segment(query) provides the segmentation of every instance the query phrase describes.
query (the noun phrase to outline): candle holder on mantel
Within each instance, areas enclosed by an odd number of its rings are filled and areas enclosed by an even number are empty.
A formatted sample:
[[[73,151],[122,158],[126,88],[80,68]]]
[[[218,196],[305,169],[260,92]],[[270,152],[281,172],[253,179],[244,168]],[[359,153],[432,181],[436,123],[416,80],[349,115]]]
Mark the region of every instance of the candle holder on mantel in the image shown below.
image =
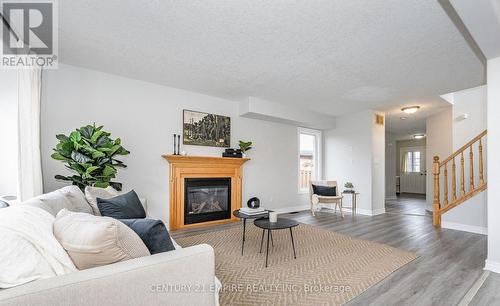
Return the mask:
[[[177,134],[173,134],[173,155],[177,155],[177,151],[176,150],[177,146],[176,144],[177,138]]]
[[[180,155],[180,135],[177,135],[177,155]]]
[[[180,135],[176,134],[173,134],[174,141],[173,144],[173,155],[180,155]]]

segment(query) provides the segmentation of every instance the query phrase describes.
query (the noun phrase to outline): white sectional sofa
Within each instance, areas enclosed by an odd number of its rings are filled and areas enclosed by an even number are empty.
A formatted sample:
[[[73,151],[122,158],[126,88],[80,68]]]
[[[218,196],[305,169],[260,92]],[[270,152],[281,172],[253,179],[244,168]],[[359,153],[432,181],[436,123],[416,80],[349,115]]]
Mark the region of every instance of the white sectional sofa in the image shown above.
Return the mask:
[[[175,243],[176,250],[79,271],[59,276],[33,281],[16,287],[0,290],[0,305],[83,305],[87,306],[98,305],[218,305],[218,299],[217,291],[219,283],[215,276],[214,249],[206,244],[182,248]],[[17,205],[32,205],[43,209],[54,215],[63,208],[74,211],[92,213],[90,207],[86,201],[82,192],[76,187],[68,187],[38,197]],[[9,247],[4,245],[0,243],[0,247]]]

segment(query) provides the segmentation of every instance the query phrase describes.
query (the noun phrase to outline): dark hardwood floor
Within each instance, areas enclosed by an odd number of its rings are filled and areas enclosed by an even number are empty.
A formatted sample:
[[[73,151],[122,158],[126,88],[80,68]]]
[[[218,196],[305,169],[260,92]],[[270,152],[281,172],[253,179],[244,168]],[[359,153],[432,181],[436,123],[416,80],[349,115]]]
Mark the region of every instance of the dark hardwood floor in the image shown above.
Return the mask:
[[[386,206],[385,204],[386,213],[407,214],[422,215],[426,215],[430,214],[426,211],[426,199],[425,195],[417,194],[400,194],[396,200],[386,200]]]
[[[297,213],[286,214],[282,216],[292,218],[300,222],[359,238],[382,243],[405,250],[417,253],[420,257],[414,261],[395,272],[348,303],[348,305],[457,305],[483,271],[484,263],[486,256],[486,236],[482,235],[445,229],[435,229],[432,225],[431,217],[427,215],[388,213],[371,217],[360,215],[353,217],[346,212],[344,219],[338,214],[326,211],[317,212],[314,218],[308,210]],[[222,226],[174,232],[173,237],[187,236],[202,232],[218,230],[234,226],[241,226],[240,222]]]

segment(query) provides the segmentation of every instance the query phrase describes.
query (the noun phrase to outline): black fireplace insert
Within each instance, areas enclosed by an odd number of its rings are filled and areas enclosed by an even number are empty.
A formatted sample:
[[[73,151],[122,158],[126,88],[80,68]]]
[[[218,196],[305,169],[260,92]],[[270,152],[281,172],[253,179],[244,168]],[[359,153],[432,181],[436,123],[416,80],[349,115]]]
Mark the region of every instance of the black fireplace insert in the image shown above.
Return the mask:
[[[184,224],[191,224],[210,221],[229,219],[231,216],[231,178],[185,178],[184,218]]]

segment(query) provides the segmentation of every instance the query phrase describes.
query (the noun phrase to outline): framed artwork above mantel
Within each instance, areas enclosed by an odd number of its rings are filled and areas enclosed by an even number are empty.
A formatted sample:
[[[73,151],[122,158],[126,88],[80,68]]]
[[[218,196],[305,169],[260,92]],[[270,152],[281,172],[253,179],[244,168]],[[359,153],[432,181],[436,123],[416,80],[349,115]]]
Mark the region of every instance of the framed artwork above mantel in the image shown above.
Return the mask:
[[[212,146],[213,147],[230,147],[230,117],[207,113],[189,110],[183,110],[183,144],[186,145]]]

